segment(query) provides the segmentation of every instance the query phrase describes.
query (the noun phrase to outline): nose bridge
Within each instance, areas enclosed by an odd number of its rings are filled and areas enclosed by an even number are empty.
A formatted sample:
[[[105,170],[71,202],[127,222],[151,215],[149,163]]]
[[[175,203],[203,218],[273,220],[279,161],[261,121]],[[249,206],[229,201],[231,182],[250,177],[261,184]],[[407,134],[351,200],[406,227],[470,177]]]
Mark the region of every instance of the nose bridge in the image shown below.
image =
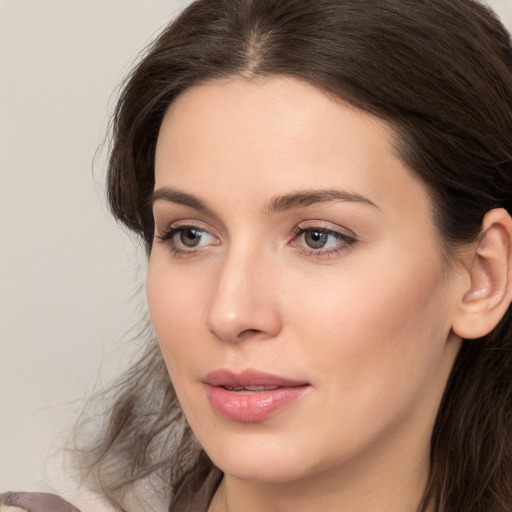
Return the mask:
[[[275,299],[275,289],[273,285],[273,274],[275,270],[268,255],[253,243],[242,241],[228,248],[218,275],[216,286],[213,292],[207,321],[209,330],[219,338],[228,341],[238,341],[250,337],[271,337],[276,335],[280,328],[279,313]]]

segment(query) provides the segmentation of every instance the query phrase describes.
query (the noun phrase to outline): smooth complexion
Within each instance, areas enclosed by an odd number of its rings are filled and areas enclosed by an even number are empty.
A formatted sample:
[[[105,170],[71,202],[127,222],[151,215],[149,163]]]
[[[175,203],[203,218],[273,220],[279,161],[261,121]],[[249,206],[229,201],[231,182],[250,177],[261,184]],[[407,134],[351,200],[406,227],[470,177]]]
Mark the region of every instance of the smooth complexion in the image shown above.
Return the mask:
[[[202,446],[226,476],[210,510],[225,510],[226,497],[230,512],[289,511],[411,512],[418,506],[428,470],[428,452],[433,422],[461,340],[451,332],[453,318],[468,280],[464,273],[448,269],[442,255],[426,189],[397,157],[393,131],[384,123],[294,78],[276,77],[267,79],[214,81],[189,89],[175,101],[164,118],[156,150],[154,213],[156,227],[147,280],[147,295],[153,323],[173,383],[188,420]],[[302,384],[305,390],[261,418],[228,417],[211,402],[208,379],[216,371],[236,375],[261,372]],[[266,390],[229,389],[219,391],[258,409],[251,397]]]

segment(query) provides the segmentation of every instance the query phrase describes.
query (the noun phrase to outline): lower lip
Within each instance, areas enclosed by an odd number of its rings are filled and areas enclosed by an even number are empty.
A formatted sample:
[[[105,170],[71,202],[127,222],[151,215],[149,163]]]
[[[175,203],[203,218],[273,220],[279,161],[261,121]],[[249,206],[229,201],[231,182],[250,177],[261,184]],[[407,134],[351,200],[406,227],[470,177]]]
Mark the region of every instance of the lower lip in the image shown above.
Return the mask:
[[[310,386],[279,387],[273,390],[266,390],[254,392],[238,393],[226,390],[225,387],[206,385],[207,396],[213,409],[221,416],[230,420],[239,422],[252,423],[262,421],[268,418],[282,408],[301,397],[307,390]]]

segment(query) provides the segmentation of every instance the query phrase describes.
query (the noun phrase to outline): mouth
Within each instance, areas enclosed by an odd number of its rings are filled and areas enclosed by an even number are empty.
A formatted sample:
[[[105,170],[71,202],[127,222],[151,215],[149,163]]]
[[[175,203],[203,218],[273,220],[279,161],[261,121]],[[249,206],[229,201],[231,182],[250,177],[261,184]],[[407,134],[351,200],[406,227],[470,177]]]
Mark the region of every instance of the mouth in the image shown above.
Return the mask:
[[[208,399],[214,411],[222,417],[232,421],[250,423],[262,421],[273,415],[283,408],[300,399],[311,387],[309,383],[253,370],[247,370],[241,373],[235,373],[229,370],[218,370],[208,374],[203,381]]]
[[[271,391],[279,388],[279,386],[266,386],[262,385],[258,386],[237,386],[225,385],[220,387],[222,387],[228,391],[245,394],[250,393],[262,391]]]

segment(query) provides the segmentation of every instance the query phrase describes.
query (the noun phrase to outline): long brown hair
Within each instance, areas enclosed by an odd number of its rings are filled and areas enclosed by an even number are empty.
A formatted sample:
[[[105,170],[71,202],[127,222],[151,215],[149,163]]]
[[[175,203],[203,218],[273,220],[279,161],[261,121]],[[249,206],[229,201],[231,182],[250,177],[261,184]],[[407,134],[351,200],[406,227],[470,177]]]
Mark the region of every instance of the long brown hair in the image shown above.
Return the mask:
[[[425,184],[431,196],[437,229],[448,259],[460,246],[477,238],[485,212],[500,206],[512,212],[512,49],[509,35],[489,8],[470,0],[200,0],[193,3],[158,36],[126,81],[114,115],[108,179],[108,201],[115,217],[141,237],[150,253],[154,226],[147,200],[154,187],[154,154],[161,121],[170,104],[186,89],[207,80],[233,76],[247,77],[277,75],[293,76],[344,99],[351,104],[386,121],[397,133],[397,145],[404,162]],[[465,340],[450,377],[432,434],[430,476],[419,511],[510,512],[512,503],[512,335],[510,310],[495,330],[480,340]],[[158,486],[172,490],[171,511],[205,509],[221,475],[195,441],[181,411],[155,340],[150,341],[139,362],[132,367],[115,390],[106,427],[94,447],[92,467],[100,476],[105,492],[120,503],[123,492],[140,480],[155,478]]]

